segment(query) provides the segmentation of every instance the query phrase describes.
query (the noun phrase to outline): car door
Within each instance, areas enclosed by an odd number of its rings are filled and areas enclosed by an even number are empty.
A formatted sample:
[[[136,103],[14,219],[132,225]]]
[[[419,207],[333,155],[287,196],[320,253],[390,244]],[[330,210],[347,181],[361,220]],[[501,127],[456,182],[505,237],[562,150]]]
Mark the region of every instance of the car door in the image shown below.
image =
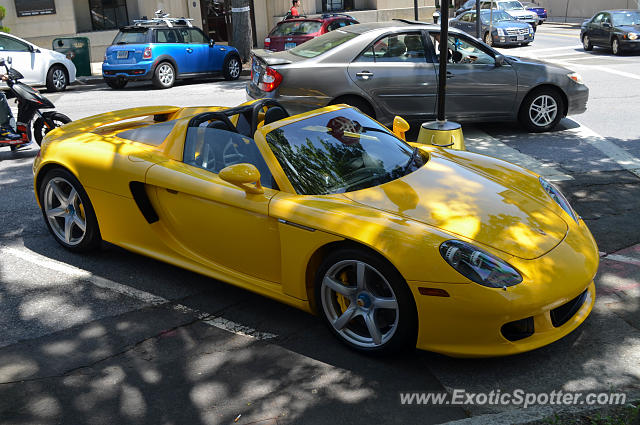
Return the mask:
[[[611,45],[612,37],[614,31],[611,14],[605,12],[600,26],[601,30],[599,38],[599,44],[603,46],[608,47]]]
[[[185,51],[186,65],[189,73],[205,73],[213,71],[213,59],[210,50],[209,42],[201,31],[197,28],[182,28],[178,30],[185,45]]]
[[[493,52],[468,36],[460,35],[449,33],[448,51],[446,112],[448,116],[460,119],[473,119],[485,117],[512,117],[517,90],[517,78],[515,70],[506,62],[501,66],[497,66]],[[439,32],[432,30],[430,40],[435,49],[439,51]]]
[[[202,126],[190,127],[187,132],[183,161],[168,161],[152,166],[147,173],[146,182],[152,191],[150,197],[158,211],[159,221],[166,233],[163,237],[168,245],[187,258],[193,259],[209,267],[240,273],[271,282],[280,282],[280,243],[277,219],[269,217],[269,201],[278,191],[270,188],[272,180],[270,172],[254,141],[249,138],[229,129],[218,120],[204,121]],[[252,163],[259,169],[264,190],[263,194],[252,194],[219,178],[218,173],[227,166],[239,163]]]
[[[437,83],[435,71],[431,58],[425,48],[426,39],[422,31],[408,31],[384,35],[365,49],[348,67],[348,73],[353,82],[389,114],[412,118],[429,118],[435,114],[435,109],[437,90]]]
[[[34,49],[28,44],[9,36],[0,35],[0,57],[6,58],[11,56],[12,62],[12,67],[19,71],[25,78],[21,81],[27,84],[44,84],[45,72],[43,60],[41,52]]]
[[[165,29],[157,29],[154,31],[155,35],[155,43],[159,44],[159,55],[168,55],[174,59],[178,68],[175,73],[182,74],[191,72],[193,71],[188,71],[189,67],[185,45],[182,42],[180,35],[176,29],[167,28]],[[154,54],[155,57],[158,54]]]
[[[602,45],[604,41],[604,32],[602,26],[602,21],[605,15],[604,13],[598,13],[587,25],[587,30],[586,34],[590,37],[591,41],[594,45]]]

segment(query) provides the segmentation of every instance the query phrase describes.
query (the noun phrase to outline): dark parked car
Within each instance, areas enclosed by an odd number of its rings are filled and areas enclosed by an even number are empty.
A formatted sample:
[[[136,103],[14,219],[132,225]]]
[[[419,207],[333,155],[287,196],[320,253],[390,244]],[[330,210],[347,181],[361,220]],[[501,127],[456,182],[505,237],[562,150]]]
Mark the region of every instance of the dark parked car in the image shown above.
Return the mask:
[[[339,28],[359,23],[349,15],[341,14],[325,14],[318,18],[308,18],[304,17],[300,18],[287,19],[280,22],[273,28],[264,41],[264,48],[273,51],[280,51],[287,50],[318,36]]]
[[[625,51],[640,50],[640,10],[609,10],[597,13],[596,15],[582,24],[581,33],[581,39],[585,50],[590,51],[596,46],[610,48],[614,55],[620,55]]]
[[[292,112],[296,113],[332,104],[349,104],[384,123],[391,123],[396,114],[412,121],[425,121],[435,119],[437,98],[439,48],[440,26],[397,21],[353,25],[325,34],[287,51],[277,52],[259,50],[253,51],[252,78],[247,87],[248,98],[253,99],[267,97],[276,99]],[[451,28],[447,44],[448,68],[446,108],[448,118],[463,121],[501,121],[518,119],[529,131],[546,131],[552,129],[566,114],[578,114],[585,111],[589,91],[578,75],[563,67],[525,58],[505,57],[492,48],[455,28]]]
[[[534,12],[538,15],[539,18],[538,25],[541,25],[547,19],[548,15],[547,9],[533,2],[522,2],[522,4],[525,8],[527,10]]]
[[[490,10],[481,10],[481,32],[482,38],[486,44],[490,45],[515,46],[530,44],[534,39],[535,34],[531,25],[517,20],[510,15],[502,11],[494,10],[492,14]],[[476,35],[476,11],[467,11],[450,21],[450,26],[461,30],[473,36]],[[493,24],[490,26],[491,19],[493,19]]]

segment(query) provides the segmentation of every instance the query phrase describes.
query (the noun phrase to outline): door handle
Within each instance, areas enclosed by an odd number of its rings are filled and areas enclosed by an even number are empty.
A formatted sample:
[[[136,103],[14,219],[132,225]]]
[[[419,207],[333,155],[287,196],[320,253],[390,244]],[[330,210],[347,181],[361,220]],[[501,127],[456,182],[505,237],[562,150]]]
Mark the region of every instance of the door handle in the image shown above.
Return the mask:
[[[192,53],[193,51],[193,49],[192,48],[187,48],[186,50],[188,53]]]
[[[367,80],[373,77],[374,75],[374,74],[368,71],[362,71],[357,73],[356,72],[356,76],[361,79]]]

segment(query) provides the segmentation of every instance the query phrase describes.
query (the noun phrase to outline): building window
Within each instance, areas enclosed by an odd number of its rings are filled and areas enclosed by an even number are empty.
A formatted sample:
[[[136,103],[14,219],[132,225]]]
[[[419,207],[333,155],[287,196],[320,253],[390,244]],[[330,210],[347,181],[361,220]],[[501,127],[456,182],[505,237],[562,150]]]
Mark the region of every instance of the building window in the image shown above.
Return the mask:
[[[323,8],[323,12],[332,12],[350,10],[354,10],[354,0],[323,0],[322,4]]]
[[[128,17],[126,4],[126,0],[89,0],[89,5],[93,31],[99,31],[104,30],[117,29],[128,24]]]

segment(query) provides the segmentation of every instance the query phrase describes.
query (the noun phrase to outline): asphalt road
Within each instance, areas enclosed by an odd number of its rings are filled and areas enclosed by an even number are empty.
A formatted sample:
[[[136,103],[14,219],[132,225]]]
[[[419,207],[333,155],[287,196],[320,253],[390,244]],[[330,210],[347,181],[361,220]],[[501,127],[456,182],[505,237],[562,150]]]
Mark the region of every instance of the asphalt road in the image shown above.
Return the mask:
[[[492,411],[484,407],[401,406],[399,392],[525,388],[532,391],[559,389],[605,390],[614,387],[640,387],[638,297],[610,301],[623,313],[613,313],[603,305],[580,329],[560,341],[535,352],[506,359],[456,360],[425,352],[411,352],[395,358],[375,358],[360,356],[339,345],[317,318],[245,291],[108,245],[100,252],[87,256],[74,255],[60,248],[49,235],[33,197],[30,165],[38,150],[34,147],[16,154],[0,150],[0,296],[0,423],[177,423],[207,424],[250,423],[358,424],[363,423],[440,423]],[[544,24],[531,47],[503,50],[507,54],[537,57],[561,63],[581,73],[591,90],[588,113],[565,119],[560,130],[540,135],[525,134],[515,123],[463,126],[469,149],[505,158],[533,169],[555,180],[590,226],[602,252],[611,253],[640,243],[640,228],[635,217],[640,197],[640,128],[633,116],[640,106],[640,56],[612,57],[607,51],[582,52],[574,28]],[[231,83],[213,80],[199,83],[182,83],[167,91],[152,90],[150,84],[136,83],[119,92],[98,84],[72,87],[67,93],[50,95],[59,110],[74,119],[121,108],[146,105],[235,105],[244,101],[244,80]],[[636,282],[635,275],[625,274],[625,285]],[[619,280],[604,281],[614,289]],[[615,265],[603,262],[613,274]]]

